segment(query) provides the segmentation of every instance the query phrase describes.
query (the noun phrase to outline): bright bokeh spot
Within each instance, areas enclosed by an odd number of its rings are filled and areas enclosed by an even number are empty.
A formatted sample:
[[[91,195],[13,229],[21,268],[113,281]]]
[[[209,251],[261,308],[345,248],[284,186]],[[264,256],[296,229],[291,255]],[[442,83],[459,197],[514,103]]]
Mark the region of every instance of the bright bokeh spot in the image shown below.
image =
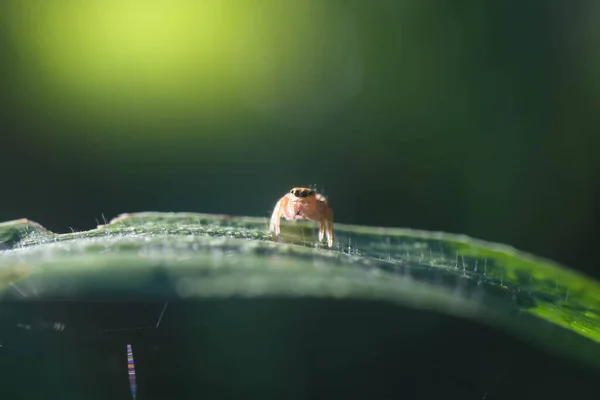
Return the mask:
[[[358,37],[351,17],[346,10],[314,0],[300,2],[189,0],[158,1],[154,0],[98,0],[82,2],[73,0],[33,1],[15,1],[8,7],[14,40],[23,64],[13,89],[54,113],[85,118],[109,118],[117,123],[136,115],[136,125],[153,124],[159,118],[172,116],[213,121],[230,119],[248,112],[276,120],[287,114],[291,120],[318,118],[342,107],[359,91],[362,73]]]

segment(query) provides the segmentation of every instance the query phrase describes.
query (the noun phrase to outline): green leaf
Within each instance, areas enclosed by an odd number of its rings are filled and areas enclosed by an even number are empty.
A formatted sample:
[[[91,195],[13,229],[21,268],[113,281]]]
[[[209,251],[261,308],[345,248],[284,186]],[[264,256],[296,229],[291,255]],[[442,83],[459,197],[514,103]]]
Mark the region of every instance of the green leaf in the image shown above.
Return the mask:
[[[376,301],[443,313],[484,323],[506,331],[534,345],[590,365],[600,366],[600,284],[592,279],[558,264],[518,251],[511,247],[477,240],[461,235],[405,229],[392,229],[335,224],[335,246],[331,250],[316,240],[316,225],[309,222],[282,223],[282,235],[274,239],[269,232],[266,219],[189,213],[149,213],[123,215],[90,231],[56,234],[31,221],[19,220],[0,224],[0,301],[15,301],[98,298],[114,300],[135,298],[140,300],[245,297],[251,298],[282,297],[288,298],[311,297]]]

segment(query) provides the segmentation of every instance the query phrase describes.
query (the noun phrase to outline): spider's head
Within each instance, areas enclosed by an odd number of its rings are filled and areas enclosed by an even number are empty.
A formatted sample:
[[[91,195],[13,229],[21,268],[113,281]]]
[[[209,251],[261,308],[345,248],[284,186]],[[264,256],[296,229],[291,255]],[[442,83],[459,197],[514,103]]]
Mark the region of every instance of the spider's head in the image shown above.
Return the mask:
[[[291,189],[289,193],[291,194],[293,198],[301,199],[306,198],[315,197],[316,193],[313,189],[300,187],[296,187]]]

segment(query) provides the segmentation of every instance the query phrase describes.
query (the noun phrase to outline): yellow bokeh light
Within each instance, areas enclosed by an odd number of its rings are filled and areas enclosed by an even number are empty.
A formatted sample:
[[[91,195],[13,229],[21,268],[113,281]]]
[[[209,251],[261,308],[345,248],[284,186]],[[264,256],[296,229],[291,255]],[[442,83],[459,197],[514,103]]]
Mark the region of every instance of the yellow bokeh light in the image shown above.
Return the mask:
[[[20,76],[34,92],[37,81],[52,93],[34,93],[40,99],[64,100],[64,104],[78,105],[118,118],[120,112],[139,112],[150,122],[155,115],[178,114],[201,115],[205,118],[229,118],[244,109],[274,115],[294,107],[305,117],[344,102],[357,90],[360,72],[355,31],[342,11],[320,1],[310,0],[296,3],[275,1],[163,0],[92,0],[84,2],[72,0],[13,1],[9,10],[13,36],[25,62]]]
[[[32,56],[34,63],[47,79],[63,89],[71,90],[91,97],[115,95],[133,99],[147,96],[176,94],[180,97],[188,97],[197,86],[224,90],[234,77],[226,67],[231,57],[228,41],[231,32],[238,33],[242,28],[234,12],[227,13],[220,1],[170,1],[110,0],[81,2],[64,0],[17,4],[17,33],[25,37],[25,48]],[[246,48],[261,49],[260,42],[247,42]],[[260,33],[253,38],[260,40]]]

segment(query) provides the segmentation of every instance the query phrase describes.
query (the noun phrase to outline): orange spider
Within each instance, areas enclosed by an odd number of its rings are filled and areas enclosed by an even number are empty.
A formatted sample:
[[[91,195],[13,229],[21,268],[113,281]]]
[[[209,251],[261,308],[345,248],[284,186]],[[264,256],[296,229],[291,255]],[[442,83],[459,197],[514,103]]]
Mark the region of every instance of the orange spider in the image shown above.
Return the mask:
[[[313,189],[298,187],[293,188],[276,203],[270,222],[270,231],[277,236],[280,234],[280,220],[282,216],[287,220],[311,220],[320,222],[319,241],[322,241],[326,232],[329,247],[333,247],[333,212],[326,198],[323,195],[316,193]]]

